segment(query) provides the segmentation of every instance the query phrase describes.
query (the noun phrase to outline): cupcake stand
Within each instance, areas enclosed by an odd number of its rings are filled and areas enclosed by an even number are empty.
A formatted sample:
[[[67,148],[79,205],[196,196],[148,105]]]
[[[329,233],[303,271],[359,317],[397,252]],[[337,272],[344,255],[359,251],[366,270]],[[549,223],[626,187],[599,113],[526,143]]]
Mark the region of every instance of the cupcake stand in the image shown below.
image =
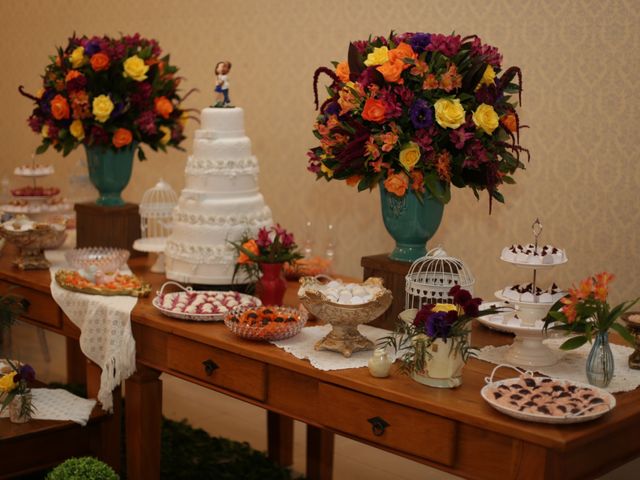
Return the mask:
[[[510,287],[495,292],[495,296],[502,301],[502,305],[513,306],[514,310],[501,314],[478,318],[481,323],[492,329],[515,334],[514,342],[505,354],[506,360],[512,364],[524,367],[533,367],[554,365],[558,360],[560,355],[542,343],[548,336],[543,330],[544,324],[543,320],[552,306],[565,294],[554,286],[543,292],[537,285],[537,270],[542,269],[549,269],[567,262],[564,252],[551,246],[539,246],[538,241],[543,226],[537,218],[533,225],[534,243],[523,247],[513,246],[504,248],[500,259],[521,268],[532,271],[532,282],[520,294]]]

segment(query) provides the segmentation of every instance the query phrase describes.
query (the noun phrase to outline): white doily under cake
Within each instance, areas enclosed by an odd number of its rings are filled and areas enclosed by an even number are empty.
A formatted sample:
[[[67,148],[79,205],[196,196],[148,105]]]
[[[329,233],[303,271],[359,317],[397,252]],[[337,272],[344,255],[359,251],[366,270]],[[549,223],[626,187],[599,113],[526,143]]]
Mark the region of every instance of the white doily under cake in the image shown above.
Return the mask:
[[[104,410],[111,411],[113,406],[112,391],[136,370],[135,351],[135,343],[131,328],[131,312],[137,303],[137,298],[128,296],[104,296],[79,293],[63,289],[55,282],[55,272],[61,268],[69,268],[63,260],[65,254],[58,251],[46,251],[46,258],[51,262],[51,293],[53,298],[70,320],[81,330],[80,345],[83,354],[102,368],[100,386],[97,398]],[[120,269],[124,273],[132,273],[126,269]]]
[[[551,377],[565,379],[583,383],[588,383],[586,375],[586,362],[592,345],[588,343],[577,349],[569,351],[562,351],[558,348],[567,338],[557,338],[549,339],[544,342],[551,349],[558,352],[561,357],[557,363],[550,366],[536,367],[532,370]],[[604,389],[611,393],[631,391],[640,386],[640,370],[633,370],[628,367],[628,358],[634,349],[611,343],[611,347],[614,358],[614,376],[609,386]],[[505,356],[510,346],[506,345],[498,347],[490,346],[483,347],[478,353],[478,358],[493,364],[502,364],[509,363]]]
[[[31,390],[33,396],[32,401],[34,408],[34,413],[31,417],[36,420],[49,420],[72,421],[81,425],[86,425],[97,400],[85,399],[77,396],[65,390],[59,389],[35,388]],[[8,417],[10,412],[6,408],[0,415],[0,417]]]
[[[331,325],[304,327],[299,334],[291,338],[278,341],[272,341],[273,344],[300,359],[308,359],[313,367],[324,371],[366,367],[369,359],[373,353],[372,351],[363,351],[355,352],[348,358],[338,353],[330,351],[315,351],[314,345],[331,331]],[[361,325],[358,330],[366,337],[375,343],[380,339],[391,334],[391,331],[366,325]],[[395,360],[396,356],[393,352],[389,352],[390,357]]]

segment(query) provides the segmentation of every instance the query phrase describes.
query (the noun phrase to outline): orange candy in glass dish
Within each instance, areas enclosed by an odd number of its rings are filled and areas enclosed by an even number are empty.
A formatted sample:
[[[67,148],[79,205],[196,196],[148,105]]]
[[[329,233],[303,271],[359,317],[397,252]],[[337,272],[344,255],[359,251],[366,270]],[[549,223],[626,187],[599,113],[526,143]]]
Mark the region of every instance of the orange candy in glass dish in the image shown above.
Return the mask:
[[[254,307],[242,306],[234,309],[224,318],[224,324],[235,334],[245,339],[265,341],[280,340],[292,337],[300,332],[307,320],[307,313],[297,309],[279,306],[266,306]]]

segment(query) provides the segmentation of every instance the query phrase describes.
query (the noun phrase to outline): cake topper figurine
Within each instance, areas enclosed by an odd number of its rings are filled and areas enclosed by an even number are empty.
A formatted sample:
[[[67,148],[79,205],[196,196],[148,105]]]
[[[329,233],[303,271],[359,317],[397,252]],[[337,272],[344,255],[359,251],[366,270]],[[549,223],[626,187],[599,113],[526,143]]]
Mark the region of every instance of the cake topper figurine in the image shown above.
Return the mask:
[[[231,107],[229,96],[229,89],[228,74],[232,65],[230,61],[222,61],[217,63],[215,68],[216,80],[215,92],[217,101],[213,107]]]

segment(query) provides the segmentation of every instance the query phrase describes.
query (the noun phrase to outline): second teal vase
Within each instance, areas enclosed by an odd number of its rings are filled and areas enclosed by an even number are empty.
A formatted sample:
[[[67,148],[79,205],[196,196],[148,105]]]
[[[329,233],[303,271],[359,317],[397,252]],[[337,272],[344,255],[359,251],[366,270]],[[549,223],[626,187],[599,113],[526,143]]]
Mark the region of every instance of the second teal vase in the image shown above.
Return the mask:
[[[396,243],[394,250],[389,256],[391,259],[406,262],[412,262],[427,254],[426,245],[428,240],[433,237],[441,222],[445,206],[428,193],[424,194],[422,201],[409,189],[404,196],[400,197],[387,191],[382,183],[379,186],[381,198],[382,215],[385,227]]]
[[[99,192],[100,195],[96,203],[103,206],[120,206],[126,203],[121,197],[121,193],[129,182],[132,172],[134,155],[136,148],[136,144],[132,144],[126,148],[114,149],[110,147],[96,146],[85,146],[88,163],[89,177],[91,182]]]

